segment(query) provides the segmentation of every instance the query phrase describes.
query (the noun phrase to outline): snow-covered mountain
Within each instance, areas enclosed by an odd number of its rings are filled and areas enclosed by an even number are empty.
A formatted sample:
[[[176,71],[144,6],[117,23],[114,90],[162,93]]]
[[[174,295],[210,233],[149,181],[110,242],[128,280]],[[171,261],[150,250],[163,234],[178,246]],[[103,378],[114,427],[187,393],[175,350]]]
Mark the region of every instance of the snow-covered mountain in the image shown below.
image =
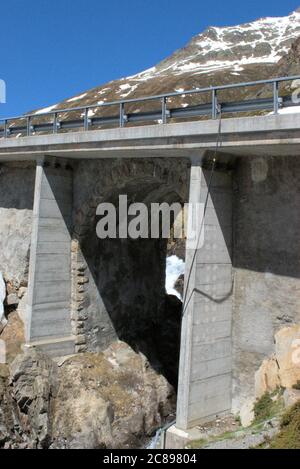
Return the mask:
[[[299,48],[293,46],[300,36],[300,12],[298,10],[285,17],[263,18],[252,22],[230,27],[211,27],[193,38],[188,44],[155,66],[133,76],[113,81],[85,92],[45,109],[44,111],[96,104],[100,104],[118,99],[126,99],[175,91],[182,91],[198,87],[270,78],[281,74],[288,75],[291,69],[294,74],[300,73],[299,62],[295,64]],[[226,92],[226,97],[235,98],[257,94],[259,90],[235,90]],[[195,101],[195,97],[186,96],[179,100],[175,98],[169,102],[173,105],[186,106]],[[91,112],[91,115],[107,113],[107,108]],[[130,106],[130,111],[139,110],[141,105]],[[205,102],[205,96],[198,96],[198,102]],[[296,57],[291,59],[291,54]],[[152,102],[148,108],[153,106]]]
[[[289,50],[292,43],[300,34],[300,12],[294,12],[290,15],[285,17],[271,18],[264,18],[253,22],[231,27],[211,27],[202,33],[193,38],[186,47],[178,51],[155,67],[130,78],[139,81],[146,80],[166,74],[181,75],[187,72],[199,75],[204,74],[212,74],[221,70],[237,75],[248,65],[261,64],[273,65],[279,61]]]

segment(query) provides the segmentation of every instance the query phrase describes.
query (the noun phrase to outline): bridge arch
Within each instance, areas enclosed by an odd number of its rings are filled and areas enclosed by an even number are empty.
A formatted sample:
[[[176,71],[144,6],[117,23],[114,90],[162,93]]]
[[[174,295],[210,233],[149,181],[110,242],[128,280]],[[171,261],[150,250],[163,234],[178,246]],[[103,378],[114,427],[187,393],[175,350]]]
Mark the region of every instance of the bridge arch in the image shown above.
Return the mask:
[[[73,293],[72,311],[73,327],[78,338],[77,351],[87,350],[92,351],[104,349],[112,340],[121,339],[145,353],[152,363],[159,359],[157,355],[157,347],[154,343],[154,336],[159,336],[166,312],[165,272],[166,268],[167,239],[98,239],[96,232],[97,217],[96,208],[100,203],[109,202],[118,207],[118,195],[127,195],[128,205],[135,202],[142,202],[149,207],[151,203],[185,203],[188,199],[189,162],[185,160],[179,161],[175,168],[171,159],[158,159],[156,160],[107,161],[100,165],[90,162],[86,165],[79,164],[74,173],[74,194],[79,194],[74,204],[73,244],[72,253]],[[178,337],[179,338],[180,317],[178,317]],[[84,182],[94,180],[92,186]]]

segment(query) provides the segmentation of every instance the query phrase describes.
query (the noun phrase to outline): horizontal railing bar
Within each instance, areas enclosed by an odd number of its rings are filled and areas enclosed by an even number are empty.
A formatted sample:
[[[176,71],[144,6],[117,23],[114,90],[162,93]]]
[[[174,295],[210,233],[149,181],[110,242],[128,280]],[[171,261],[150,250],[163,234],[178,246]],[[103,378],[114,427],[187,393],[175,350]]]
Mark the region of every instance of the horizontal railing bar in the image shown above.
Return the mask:
[[[103,124],[103,125],[116,123],[119,124],[119,119],[120,121],[119,115],[117,116],[98,117],[95,117],[91,118],[91,125],[98,124]]]
[[[273,108],[273,98],[260,98],[256,99],[234,102],[228,102],[220,103],[222,114],[237,112],[268,110]],[[209,102],[208,104],[204,104],[189,106],[185,108],[177,108],[169,109],[170,118],[193,117],[208,115],[211,113],[211,105]],[[154,110],[154,111],[139,113],[132,113],[126,114],[126,118],[127,122],[134,122],[153,121],[161,119],[161,110]],[[97,116],[90,118],[90,127],[115,123],[119,124],[119,115],[114,116],[100,117]],[[69,129],[84,127],[84,116],[82,119],[57,121],[59,129]],[[53,126],[53,122],[48,122],[46,123],[32,124],[32,132],[37,132],[45,130],[52,130]],[[28,131],[27,130],[27,125],[14,127],[9,128],[9,134],[12,135]],[[292,102],[290,97],[283,97],[280,102],[280,107],[289,107],[297,104],[292,103]],[[4,136],[4,128],[0,130],[0,136]]]
[[[62,109],[56,109],[45,113],[39,112],[38,114],[34,113],[20,116],[4,118],[0,118],[0,122],[15,120],[19,120],[28,118],[38,118],[43,116],[67,113],[71,112],[82,111],[93,109],[125,104],[130,104],[143,102],[147,102],[160,99],[176,97],[184,95],[188,95],[197,94],[214,91],[218,91],[237,88],[261,85],[266,84],[278,83],[287,81],[300,80],[300,74],[295,76],[285,77],[279,77],[266,80],[262,80],[250,82],[244,82],[233,84],[214,86],[203,88],[197,88],[180,92],[175,92],[143,97],[124,100],[118,100],[105,103],[88,105],[78,107]]]
[[[161,110],[157,111],[155,111],[147,113],[146,112],[142,113],[132,113],[127,114],[127,121],[130,122],[150,121],[161,120],[162,116]]]

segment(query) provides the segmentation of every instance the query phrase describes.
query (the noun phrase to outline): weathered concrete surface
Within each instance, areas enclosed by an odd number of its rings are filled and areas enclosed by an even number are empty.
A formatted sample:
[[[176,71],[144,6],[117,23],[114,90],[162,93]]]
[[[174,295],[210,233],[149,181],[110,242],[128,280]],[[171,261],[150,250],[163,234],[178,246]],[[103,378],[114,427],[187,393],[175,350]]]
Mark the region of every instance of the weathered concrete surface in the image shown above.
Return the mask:
[[[9,159],[34,159],[44,155],[59,156],[67,158],[115,158],[122,157],[126,158],[161,157],[192,157],[199,151],[214,149],[218,132],[219,124],[217,120],[208,120],[204,121],[175,123],[162,125],[150,125],[83,132],[75,132],[18,138],[0,139],[0,162]],[[258,154],[267,155],[298,154],[300,139],[300,115],[296,113],[285,115],[274,115],[223,119],[222,126],[222,145],[220,152],[258,156]]]
[[[300,219],[299,215],[300,199],[300,163],[298,158],[288,157],[267,157],[269,158],[240,159],[234,175],[235,207],[234,214],[234,252],[235,294],[233,324],[234,366],[233,409],[237,410],[248,397],[254,394],[254,377],[264,358],[271,356],[275,350],[274,339],[275,333],[284,326],[300,322]]]
[[[32,219],[33,199],[35,175],[35,164],[31,163],[9,163],[0,165],[0,269],[6,281],[9,282],[17,289],[22,285],[27,284],[31,233]]]
[[[74,352],[74,341],[71,335],[71,232],[72,194],[72,170],[61,166],[51,167],[43,159],[37,165],[36,176],[30,266],[28,296],[28,317],[26,327],[26,340],[29,345],[38,345],[55,355],[69,354]]]
[[[196,232],[199,243],[187,240],[185,287],[186,291],[183,310],[182,333],[177,415],[177,427],[185,430],[197,424],[212,419],[218,414],[229,412],[231,408],[231,335],[232,293],[233,289],[231,260],[232,246],[232,183],[230,173],[216,171],[211,181],[211,171],[202,169],[200,160],[192,162],[190,192],[190,203],[201,203],[206,206],[204,222],[202,216],[196,223]],[[210,194],[207,200],[207,194],[210,181]]]

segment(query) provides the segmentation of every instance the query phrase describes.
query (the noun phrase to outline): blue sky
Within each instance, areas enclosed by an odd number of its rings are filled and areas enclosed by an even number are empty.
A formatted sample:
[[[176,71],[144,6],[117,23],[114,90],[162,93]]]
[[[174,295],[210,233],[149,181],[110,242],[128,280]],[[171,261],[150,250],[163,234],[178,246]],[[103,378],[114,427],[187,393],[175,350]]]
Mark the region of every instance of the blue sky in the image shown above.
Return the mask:
[[[239,0],[204,0],[84,0],[13,0],[9,2],[1,2],[0,19],[0,41],[1,45],[0,62],[0,78],[7,82],[7,104],[0,104],[0,116],[12,116],[40,107],[44,107],[116,78],[133,74],[154,65],[177,49],[183,46],[194,36],[210,25],[223,26],[245,22],[264,16],[283,16],[300,6],[300,0],[296,1],[269,0],[246,2]]]

